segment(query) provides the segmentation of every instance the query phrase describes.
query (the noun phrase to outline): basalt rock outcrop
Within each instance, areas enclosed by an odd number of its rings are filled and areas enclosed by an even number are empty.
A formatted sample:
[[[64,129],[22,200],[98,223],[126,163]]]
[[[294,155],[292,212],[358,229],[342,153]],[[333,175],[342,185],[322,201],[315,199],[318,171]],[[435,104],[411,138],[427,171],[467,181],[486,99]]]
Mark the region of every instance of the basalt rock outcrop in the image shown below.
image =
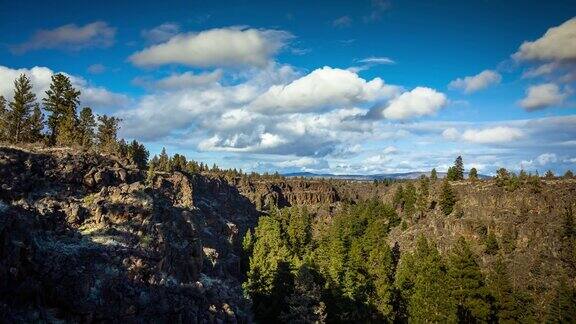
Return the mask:
[[[48,150],[28,152],[11,148],[0,148],[0,279],[0,322],[99,322],[103,321],[154,322],[231,323],[251,321],[248,301],[243,299],[240,288],[242,278],[240,241],[246,230],[256,224],[259,214],[250,201],[227,183],[218,179],[180,173],[158,174],[147,185],[140,170],[111,157],[65,150]]]
[[[452,182],[452,187],[457,194],[458,200],[452,213],[446,217],[439,206],[440,182],[432,186],[428,210],[423,214],[408,215],[399,210],[406,225],[394,228],[388,237],[388,242],[391,246],[398,242],[401,252],[413,250],[418,237],[422,235],[434,242],[442,253],[447,254],[460,236],[464,237],[471,245],[485,274],[491,269],[498,258],[504,260],[514,286],[528,292],[535,303],[537,319],[541,320],[562,278],[567,276],[572,282],[576,281],[575,254],[567,258],[565,249],[566,213],[571,209],[576,212],[576,179],[542,180],[537,186],[525,183],[513,190],[498,186],[494,180]],[[497,244],[491,252],[487,250],[488,234],[494,234]],[[392,202],[397,183],[381,199]]]

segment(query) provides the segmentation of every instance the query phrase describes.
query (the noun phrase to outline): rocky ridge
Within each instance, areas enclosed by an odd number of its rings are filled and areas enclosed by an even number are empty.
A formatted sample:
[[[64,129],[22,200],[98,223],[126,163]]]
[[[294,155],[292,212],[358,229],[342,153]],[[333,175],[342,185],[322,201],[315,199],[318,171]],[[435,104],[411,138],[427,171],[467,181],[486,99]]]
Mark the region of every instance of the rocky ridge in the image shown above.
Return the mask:
[[[242,296],[239,285],[241,280],[240,241],[246,229],[255,226],[259,213],[250,202],[225,181],[181,173],[157,174],[150,184],[145,184],[143,173],[136,168],[114,158],[65,150],[26,151],[0,147],[0,277],[7,278],[0,283],[0,320],[9,322],[52,321],[63,320],[69,322],[116,321],[232,322],[251,322],[249,304]]]

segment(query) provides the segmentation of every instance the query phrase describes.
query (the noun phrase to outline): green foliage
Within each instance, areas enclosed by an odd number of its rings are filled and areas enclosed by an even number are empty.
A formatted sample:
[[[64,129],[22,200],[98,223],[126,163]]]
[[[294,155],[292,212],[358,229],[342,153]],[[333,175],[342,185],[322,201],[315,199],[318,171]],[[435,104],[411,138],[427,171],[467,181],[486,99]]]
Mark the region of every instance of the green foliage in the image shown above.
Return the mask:
[[[574,178],[574,175],[572,171],[571,170],[567,170],[564,175],[563,177],[566,179],[570,179]]]
[[[500,258],[495,263],[488,278],[488,287],[494,299],[492,314],[493,319],[501,323],[534,322],[533,313],[533,307],[531,299],[526,293],[519,291],[515,291],[510,281],[506,266]]]
[[[429,203],[430,179],[425,176],[422,176],[419,181],[419,185],[418,190],[416,202],[416,207],[421,217],[425,214],[428,209]]]
[[[478,180],[478,174],[477,169],[473,167],[473,168],[470,169],[469,174],[469,179],[474,181],[477,180]]]
[[[255,314],[258,320],[267,321],[278,318],[283,310],[284,298],[289,295],[291,283],[289,271],[289,266],[287,262],[291,257],[288,247],[283,239],[283,235],[280,221],[276,217],[270,216],[260,217],[255,233],[255,241],[249,263],[249,269],[246,280],[243,285],[244,290],[253,301]]]
[[[437,181],[438,177],[437,172],[435,168],[434,167],[431,171],[430,176],[430,180],[433,181]]]
[[[576,323],[576,289],[566,278],[562,278],[558,285],[555,292],[555,296],[551,303],[550,303],[546,321],[548,323]]]
[[[440,206],[442,210],[445,215],[450,215],[452,212],[457,199],[456,195],[449,182],[446,178],[442,184],[440,196]]]
[[[135,164],[141,169],[145,169],[147,166],[149,155],[149,153],[145,146],[134,139],[127,147],[127,156],[130,161]]]
[[[3,141],[8,139],[8,115],[7,104],[6,99],[2,96],[0,94],[0,141]]]
[[[26,75],[22,74],[14,81],[14,92],[13,99],[8,105],[8,109],[3,112],[6,119],[4,123],[6,138],[13,143],[28,142],[33,142],[38,135],[37,129],[42,127],[42,122],[41,111],[37,110],[36,101],[36,97],[32,90],[32,84]]]
[[[485,246],[485,253],[490,254],[488,255],[493,255],[497,254],[499,249],[499,245],[496,237],[494,233],[495,232],[490,232],[487,237],[486,239]]]
[[[57,127],[56,144],[63,146],[71,146],[77,143],[78,139],[77,135],[79,131],[78,130],[78,122],[76,118],[76,115],[71,113],[66,113],[62,118],[59,123]]]
[[[78,126],[79,138],[79,144],[85,148],[91,148],[94,146],[95,138],[95,130],[96,124],[95,117],[90,107],[85,107],[81,110],[80,114]]]
[[[457,306],[457,313],[459,322],[463,323],[486,322],[490,315],[489,292],[485,285],[484,278],[475,257],[468,244],[462,236],[455,245],[449,258],[449,265],[448,276],[450,281],[452,296]]]
[[[318,273],[313,269],[307,266],[302,266],[298,271],[294,279],[294,292],[285,299],[288,306],[287,310],[281,313],[280,319],[287,323],[326,323],[327,314],[326,313],[326,306],[322,299],[322,292],[321,279]]]
[[[456,304],[450,292],[450,286],[446,284],[448,281],[448,276],[446,266],[435,245],[428,242],[425,237],[420,236],[417,241],[415,252],[409,253],[405,253],[401,258],[396,276],[396,286],[399,290],[400,296],[407,306],[407,313],[408,321],[417,323],[428,322],[456,322]]]
[[[76,109],[79,103],[80,91],[75,90],[70,80],[67,76],[59,73],[52,76],[51,84],[43,100],[45,110],[50,113],[47,124],[50,131],[49,135],[52,143],[56,143],[57,133],[61,123],[67,118],[68,126],[64,127],[64,129],[70,129],[71,119],[76,119]],[[64,135],[64,139],[68,139],[69,135]]]
[[[463,161],[461,156],[458,156],[455,161],[453,166],[449,168],[447,174],[446,178],[450,181],[464,180],[464,170]]]
[[[103,115],[98,117],[98,127],[97,134],[98,148],[101,152],[109,154],[116,154],[119,152],[119,148],[117,138],[117,133],[119,129],[119,123],[122,121],[119,118]]]
[[[548,179],[553,179],[555,176],[553,172],[551,171],[553,170],[548,170],[545,174],[545,178]]]

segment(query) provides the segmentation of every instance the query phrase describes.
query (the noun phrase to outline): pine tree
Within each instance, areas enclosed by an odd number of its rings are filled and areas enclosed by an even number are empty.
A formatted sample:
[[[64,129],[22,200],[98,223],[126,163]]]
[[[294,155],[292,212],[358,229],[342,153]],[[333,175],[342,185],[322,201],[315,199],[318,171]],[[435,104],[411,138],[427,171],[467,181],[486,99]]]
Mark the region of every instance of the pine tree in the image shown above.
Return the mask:
[[[288,311],[282,313],[280,318],[287,323],[326,323],[326,306],[322,300],[322,292],[321,285],[316,281],[319,281],[318,276],[313,269],[304,266],[299,269],[294,281],[294,290],[293,294],[287,297],[286,301],[288,305]]]
[[[94,146],[95,138],[95,130],[96,124],[95,117],[90,107],[85,107],[81,110],[80,114],[78,128],[80,138],[79,139],[79,144],[85,148],[89,149]]]
[[[143,144],[139,143],[134,139],[128,146],[127,151],[128,158],[134,163],[141,169],[146,169],[147,163],[149,156],[149,152]]]
[[[551,303],[550,303],[546,321],[548,323],[576,323],[576,288],[572,286],[567,278],[561,278],[561,279],[556,289],[555,296]]]
[[[3,141],[8,139],[8,115],[7,104],[6,99],[2,96],[0,96],[0,141]]]
[[[170,172],[170,159],[166,151],[165,147],[163,147],[158,159],[158,170],[164,172]]]
[[[571,170],[567,170],[564,175],[565,180],[566,179],[570,179],[574,177],[574,175],[572,171]]]
[[[98,122],[99,120],[97,135],[98,144],[98,148],[101,152],[109,154],[118,154],[118,147],[117,134],[119,127],[119,123],[121,120],[115,117],[111,117],[104,115],[98,117]]]
[[[494,305],[493,316],[497,322],[504,323],[518,323],[533,322],[533,310],[530,298],[525,294],[519,291],[515,291],[510,281],[507,269],[500,257],[495,263],[488,278],[488,286],[490,293],[494,298]]]
[[[545,174],[545,178],[548,179],[553,179],[555,176],[553,172],[551,171],[553,170],[548,170]]]
[[[284,299],[291,294],[291,278],[286,260],[290,260],[290,254],[288,248],[282,238],[283,235],[280,222],[276,219],[270,216],[260,217],[254,236],[255,240],[253,247],[253,252],[249,262],[249,269],[246,280],[243,284],[244,291],[250,296],[253,302],[253,307],[257,320],[265,322],[277,319],[285,307]]]
[[[456,195],[447,179],[445,179],[442,184],[440,198],[440,205],[442,210],[445,215],[450,215],[452,212],[455,204],[457,200]]]
[[[399,289],[401,298],[407,303],[408,321],[417,323],[430,322],[456,322],[456,310],[455,303],[450,292],[450,288],[447,284],[448,278],[446,271],[446,267],[435,245],[428,242],[425,237],[421,236],[417,240],[415,252],[411,253],[407,253],[402,256],[396,275],[396,287]],[[403,318],[403,313],[398,315]]]
[[[32,142],[36,142],[42,140],[43,136],[44,124],[45,124],[44,119],[44,114],[43,114],[39,104],[35,103],[33,111],[28,123],[28,131],[27,129],[28,137],[28,141]]]
[[[50,131],[49,135],[52,143],[56,142],[59,127],[62,122],[67,119],[66,123],[69,124],[63,129],[70,130],[73,118],[76,123],[76,109],[79,103],[80,91],[78,91],[73,87],[69,78],[61,73],[52,76],[49,90],[46,91],[46,95],[43,101],[45,110],[50,113],[47,124]],[[70,135],[64,135],[66,140]]]
[[[416,197],[417,199],[416,189],[413,183],[409,182],[406,186],[403,195],[404,200],[404,204],[403,213],[408,216],[412,217],[415,211]]]
[[[431,171],[430,176],[430,180],[434,182],[437,181],[438,177],[437,172],[435,168],[434,167]]]
[[[428,200],[429,194],[430,180],[426,176],[422,176],[419,182],[419,186],[417,200],[416,202],[417,208],[421,216],[423,216],[427,210],[428,208]]]
[[[499,245],[496,237],[493,231],[491,231],[488,235],[488,236],[485,243],[485,252],[490,255],[494,255],[498,253],[499,247]]]
[[[470,247],[463,237],[460,237],[454,247],[449,259],[449,269],[448,271],[453,299],[456,301],[458,318],[460,323],[465,323],[486,322],[490,316],[489,294],[484,282],[484,278],[481,272],[480,268]]]
[[[68,113],[63,116],[63,117],[57,127],[56,144],[63,146],[72,146],[78,143],[78,129],[77,120],[74,114]]]
[[[7,128],[9,140],[15,143],[26,141],[31,137],[30,130],[31,115],[35,105],[36,97],[32,90],[32,85],[29,79],[26,75],[22,74],[14,81],[14,94],[13,99],[9,104],[9,108],[6,115],[8,124]]]
[[[464,169],[463,160],[461,156],[458,156],[455,161],[454,164],[454,177],[456,177],[452,180],[463,180],[464,178]]]
[[[469,179],[474,181],[477,180],[478,180],[478,176],[477,169],[473,167],[473,168],[470,169],[469,174]]]

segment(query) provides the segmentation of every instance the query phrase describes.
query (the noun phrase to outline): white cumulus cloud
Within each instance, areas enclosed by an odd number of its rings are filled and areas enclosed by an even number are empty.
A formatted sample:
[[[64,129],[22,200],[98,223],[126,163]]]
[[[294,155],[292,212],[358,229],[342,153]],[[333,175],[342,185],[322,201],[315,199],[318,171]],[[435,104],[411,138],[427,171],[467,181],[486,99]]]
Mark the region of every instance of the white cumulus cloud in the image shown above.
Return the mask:
[[[561,91],[558,85],[551,83],[547,83],[529,87],[526,91],[526,97],[519,102],[520,106],[521,106],[528,111],[532,111],[546,108],[552,106],[561,105],[568,95],[567,93]]]
[[[565,22],[559,26],[550,28],[542,37],[534,41],[528,41],[523,43],[515,54],[513,54],[513,58],[517,60],[530,60],[551,61],[576,60],[576,17]]]
[[[307,112],[320,110],[330,107],[348,106],[360,103],[373,101],[394,96],[400,91],[399,87],[385,84],[381,78],[375,78],[369,81],[364,80],[352,71],[328,67],[328,66],[315,70],[309,74],[285,85],[275,85],[255,100],[251,105],[254,110],[269,113]]]
[[[467,93],[472,93],[486,88],[492,85],[500,83],[501,79],[501,75],[495,71],[489,70],[485,70],[474,76],[467,76],[463,78],[459,78],[450,82],[449,87],[453,89],[460,89]]]
[[[447,99],[445,95],[433,89],[425,87],[417,87],[410,91],[405,92],[390,101],[388,105],[381,111],[384,118],[389,119],[399,120],[428,115],[432,115],[446,105]]]
[[[472,129],[466,130],[462,135],[462,139],[469,142],[482,144],[507,143],[516,140],[520,139],[524,137],[524,133],[520,129],[511,127],[501,126],[496,127],[488,128],[478,130]]]
[[[286,43],[293,36],[286,31],[246,28],[231,27],[211,29],[195,33],[177,34],[166,42],[148,47],[130,56],[129,60],[137,66],[155,66],[167,64],[181,64],[189,66],[202,67],[245,66],[265,66],[269,61]]]

